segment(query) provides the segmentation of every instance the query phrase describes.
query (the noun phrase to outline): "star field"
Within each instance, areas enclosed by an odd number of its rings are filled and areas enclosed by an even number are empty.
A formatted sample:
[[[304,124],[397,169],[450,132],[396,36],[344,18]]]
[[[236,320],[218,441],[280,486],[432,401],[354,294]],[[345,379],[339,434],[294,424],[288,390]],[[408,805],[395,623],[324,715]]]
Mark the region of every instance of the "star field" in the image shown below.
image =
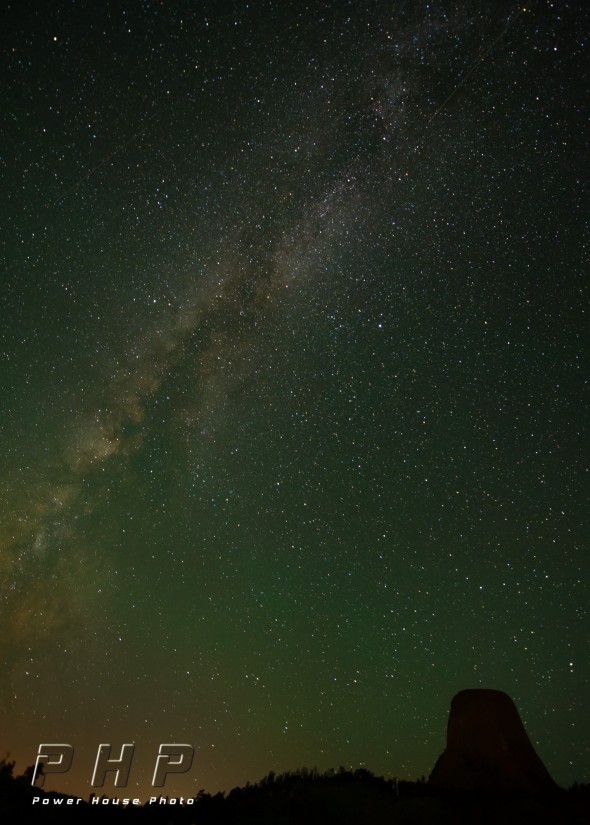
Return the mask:
[[[559,784],[589,781],[588,654],[588,346],[586,148],[587,16],[577,3],[531,4],[336,2],[38,2],[7,3],[1,29],[4,87],[0,220],[3,294],[0,329],[0,583],[4,674],[0,692],[2,745],[22,769],[33,762],[40,742],[70,742],[77,751],[72,771],[46,785],[85,796],[98,743],[138,743],[131,779],[137,793],[148,797],[153,755],[160,742],[194,742],[195,768],[166,787],[169,794],[224,789],[292,768],[352,766],[406,779],[428,774],[442,749],[449,701],[459,689],[482,686],[506,691],[515,700],[533,744]]]

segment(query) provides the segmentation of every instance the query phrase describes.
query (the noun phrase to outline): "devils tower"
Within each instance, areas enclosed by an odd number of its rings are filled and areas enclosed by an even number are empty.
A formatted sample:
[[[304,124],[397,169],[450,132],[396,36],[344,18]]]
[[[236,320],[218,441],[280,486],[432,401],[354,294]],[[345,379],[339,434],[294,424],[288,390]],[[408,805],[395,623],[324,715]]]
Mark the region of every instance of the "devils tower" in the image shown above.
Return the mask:
[[[471,689],[459,692],[452,700],[448,723],[446,748],[433,768],[429,781],[430,786],[437,790],[469,792],[491,792],[537,794],[555,791],[557,787],[535,750],[528,737],[514,703],[508,695],[500,691],[487,689]]]

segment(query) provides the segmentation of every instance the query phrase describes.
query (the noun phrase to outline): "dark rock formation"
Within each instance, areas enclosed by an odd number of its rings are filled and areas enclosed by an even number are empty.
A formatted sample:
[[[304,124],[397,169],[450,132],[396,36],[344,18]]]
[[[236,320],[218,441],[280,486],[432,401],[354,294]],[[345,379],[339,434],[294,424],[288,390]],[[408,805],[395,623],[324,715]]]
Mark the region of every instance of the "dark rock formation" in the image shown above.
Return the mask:
[[[557,787],[531,744],[512,699],[502,691],[483,689],[463,690],[453,698],[448,722],[446,749],[439,758],[430,776],[429,783],[433,789],[446,791],[533,794],[553,792]]]

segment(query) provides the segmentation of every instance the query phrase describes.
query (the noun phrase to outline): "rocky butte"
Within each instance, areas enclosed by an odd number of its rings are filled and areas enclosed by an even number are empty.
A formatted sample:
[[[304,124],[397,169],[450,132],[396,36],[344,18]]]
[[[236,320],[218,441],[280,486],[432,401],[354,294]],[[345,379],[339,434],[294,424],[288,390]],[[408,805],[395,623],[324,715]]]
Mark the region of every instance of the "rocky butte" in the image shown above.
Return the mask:
[[[452,700],[448,723],[446,748],[435,764],[429,779],[429,784],[433,790],[464,792],[518,794],[545,794],[557,791],[558,787],[541,761],[529,739],[514,703],[508,695],[498,690],[484,689],[470,689],[459,692]]]

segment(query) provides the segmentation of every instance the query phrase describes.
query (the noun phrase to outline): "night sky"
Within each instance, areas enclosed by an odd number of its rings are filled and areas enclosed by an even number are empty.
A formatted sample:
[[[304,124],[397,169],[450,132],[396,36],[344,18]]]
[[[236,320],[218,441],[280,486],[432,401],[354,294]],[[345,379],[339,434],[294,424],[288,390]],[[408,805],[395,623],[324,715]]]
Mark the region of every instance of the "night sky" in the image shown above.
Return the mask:
[[[589,531],[587,208],[587,15],[582,3],[382,2],[123,0],[17,0],[2,4],[0,423],[1,754],[17,760],[17,773],[34,762],[40,742],[68,742],[76,748],[71,773],[49,778],[45,787],[87,796],[98,743],[137,743],[128,792],[148,797],[157,746],[166,741],[196,745],[191,774],[167,781],[165,793],[212,792],[296,767],[364,767],[378,774],[412,779],[429,773],[444,747],[449,700],[460,689],[482,686],[510,693],[541,757],[559,784],[590,780]]]

